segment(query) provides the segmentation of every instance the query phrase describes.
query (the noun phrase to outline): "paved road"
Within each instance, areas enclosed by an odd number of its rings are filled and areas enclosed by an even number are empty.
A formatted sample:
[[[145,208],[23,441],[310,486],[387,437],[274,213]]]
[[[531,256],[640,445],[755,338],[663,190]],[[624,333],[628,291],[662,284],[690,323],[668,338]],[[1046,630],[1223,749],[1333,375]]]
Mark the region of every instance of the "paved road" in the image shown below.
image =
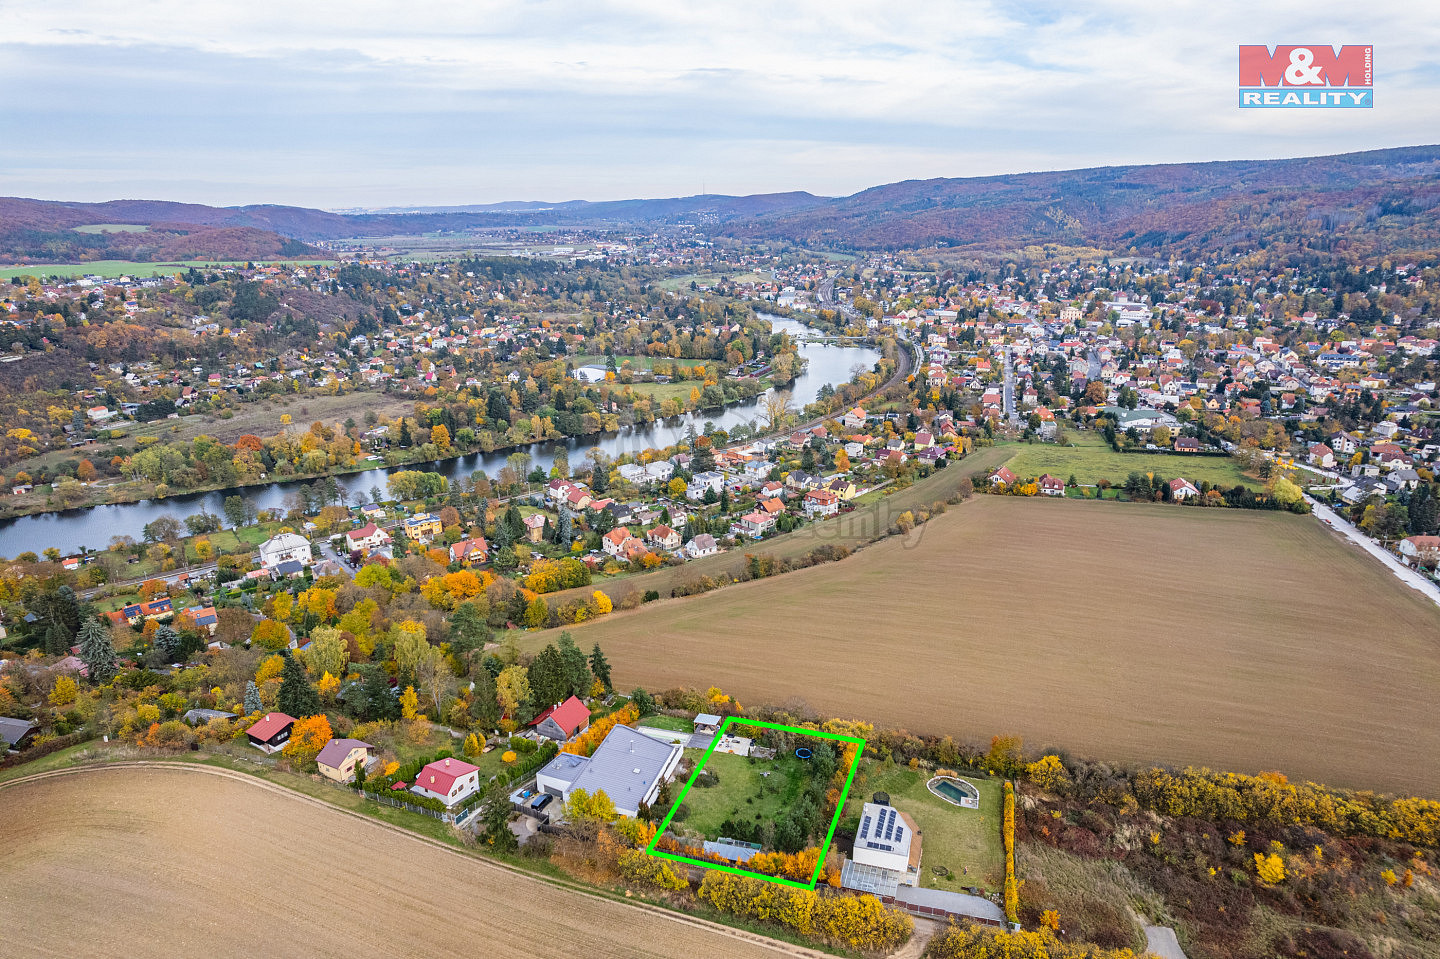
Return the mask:
[[[1404,584],[1420,592],[1436,604],[1440,606],[1440,588],[1403,563],[1394,555],[1327,506],[1307,495],[1304,499],[1311,504],[1314,514],[1338,533],[1356,544],[1386,565]]]
[[[1147,953],[1165,959],[1187,959],[1172,928],[1156,926],[1145,926],[1144,930],[1147,938]]]
[[[1090,349],[1087,354],[1088,365],[1087,380],[1089,382],[1099,381],[1102,376],[1102,365],[1097,351]]]
[[[1012,425],[1018,425],[1020,420],[1016,407],[1014,393],[1014,374],[1010,346],[1004,346],[1003,351],[1004,372],[1003,379],[1003,412],[1005,420]]]

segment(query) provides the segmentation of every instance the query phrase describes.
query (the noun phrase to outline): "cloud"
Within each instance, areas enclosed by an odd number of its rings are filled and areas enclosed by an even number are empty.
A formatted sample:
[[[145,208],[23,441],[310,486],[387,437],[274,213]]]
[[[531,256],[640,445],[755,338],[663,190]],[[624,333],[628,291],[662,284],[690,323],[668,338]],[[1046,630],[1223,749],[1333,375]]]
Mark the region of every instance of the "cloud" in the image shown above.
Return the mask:
[[[1234,12],[1214,3],[1009,3],[969,0],[878,5],[848,0],[703,4],[633,0],[482,2],[215,3],[10,0],[0,44],[0,118],[12,132],[0,150],[0,192],[84,199],[141,195],[210,202],[280,202],[336,206],[638,196],[801,189],[838,195],[890,180],[1106,164],[1332,152],[1437,140],[1440,110],[1433,56],[1440,21],[1395,0],[1366,4],[1280,2]],[[1241,111],[1235,108],[1235,48],[1239,43],[1320,41],[1376,43],[1377,108],[1369,112]]]

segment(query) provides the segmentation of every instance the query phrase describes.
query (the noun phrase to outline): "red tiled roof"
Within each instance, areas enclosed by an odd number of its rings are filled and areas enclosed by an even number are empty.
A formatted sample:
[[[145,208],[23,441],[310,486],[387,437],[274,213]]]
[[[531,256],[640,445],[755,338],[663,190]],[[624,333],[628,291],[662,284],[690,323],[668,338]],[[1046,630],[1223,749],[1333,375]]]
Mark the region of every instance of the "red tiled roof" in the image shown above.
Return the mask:
[[[548,708],[533,720],[530,725],[535,726],[550,717],[568,734],[572,735],[588,724],[590,714],[588,709],[578,697],[572,695],[562,703]]]
[[[478,772],[478,767],[457,759],[443,759],[431,763],[422,768],[416,780],[416,786],[441,795],[449,795],[455,781],[473,772]]]
[[[267,742],[287,726],[293,724],[296,720],[286,714],[278,712],[272,712],[267,714],[246,731],[249,736],[263,742]]]

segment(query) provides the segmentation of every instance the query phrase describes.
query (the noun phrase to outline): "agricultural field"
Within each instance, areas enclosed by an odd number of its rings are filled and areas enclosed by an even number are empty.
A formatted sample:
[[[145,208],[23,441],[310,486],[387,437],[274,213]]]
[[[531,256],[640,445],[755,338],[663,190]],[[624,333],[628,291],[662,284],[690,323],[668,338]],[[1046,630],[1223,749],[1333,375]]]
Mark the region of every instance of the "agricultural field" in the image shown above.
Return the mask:
[[[142,424],[126,424],[132,429],[125,439],[133,443],[139,436],[153,436],[163,442],[188,441],[201,434],[209,435],[225,443],[232,443],[245,433],[263,436],[275,434],[282,428],[280,417],[288,413],[292,419],[290,430],[302,432],[317,420],[328,425],[351,418],[362,424],[365,413],[371,411],[383,416],[414,415],[414,397],[406,399],[379,393],[362,391],[328,396],[278,397],[240,405],[229,419],[214,415],[183,416],[177,420],[160,420]]]
[[[1003,887],[1004,863],[1001,836],[1002,805],[1000,780],[965,772],[962,777],[976,786],[980,793],[980,809],[962,809],[934,795],[926,786],[933,773],[864,758],[841,819],[852,834],[858,827],[861,809],[876,791],[887,792],[893,806],[915,818],[922,840],[922,887],[958,891],[970,885],[996,892]],[[947,868],[949,877],[936,873],[936,866]]]
[[[1081,485],[1093,485],[1105,479],[1113,485],[1122,485],[1130,472],[1151,472],[1169,479],[1183,477],[1198,485],[1205,481],[1228,488],[1241,484],[1257,490],[1263,485],[1256,478],[1245,475],[1236,461],[1228,457],[1205,456],[1170,453],[1115,453],[1096,432],[1069,430],[1068,434],[1073,445],[1064,447],[1049,443],[1015,444],[1005,447],[1014,450],[1014,456],[1007,465],[1019,477],[1036,477],[1048,472],[1066,481],[1072,474]]]
[[[719,686],[745,703],[782,703],[802,696],[820,713],[984,742],[997,733],[1020,733],[1033,748],[1055,747],[1110,760],[1191,763],[1241,771],[1273,770],[1338,786],[1440,795],[1440,767],[1422,757],[1440,755],[1440,732],[1431,705],[1440,699],[1440,610],[1311,517],[1277,513],[1090,501],[979,496],[903,536],[890,537],[847,559],[682,600],[666,600],[569,629],[582,649],[600,641],[622,687]],[[541,631],[524,645],[536,650],[556,637]],[[859,669],[855,664],[878,656],[885,668]]]
[[[17,957],[83,953],[142,957],[184,955],[353,956],[358,952],[415,954],[466,957],[502,941],[506,956],[546,958],[559,955],[681,957],[721,954],[749,959],[786,952],[719,929],[526,876],[258,781],[220,778],[195,769],[97,769],[5,789],[8,840],[0,847],[0,874],[5,875],[6,953]]]
[[[92,275],[113,279],[122,276],[144,277],[173,274],[194,267],[244,266],[247,261],[220,261],[192,260],[165,262],[148,262],[117,260],[98,260],[81,263],[47,264],[0,264],[0,276],[70,277]],[[282,264],[298,266],[331,265],[336,261],[323,259],[289,260],[248,261],[260,265],[277,265]]]
[[[667,597],[674,587],[703,577],[738,576],[748,562],[746,554],[767,555],[791,560],[826,544],[855,550],[884,532],[905,511],[928,507],[936,501],[945,501],[972,472],[993,470],[1004,463],[1013,452],[1008,448],[982,448],[961,461],[890,495],[858,503],[855,510],[766,540],[673,567],[664,567],[649,573],[622,575],[610,578],[598,577],[592,586],[546,595],[554,603],[589,596],[597,588],[616,600],[633,590],[654,590]]]

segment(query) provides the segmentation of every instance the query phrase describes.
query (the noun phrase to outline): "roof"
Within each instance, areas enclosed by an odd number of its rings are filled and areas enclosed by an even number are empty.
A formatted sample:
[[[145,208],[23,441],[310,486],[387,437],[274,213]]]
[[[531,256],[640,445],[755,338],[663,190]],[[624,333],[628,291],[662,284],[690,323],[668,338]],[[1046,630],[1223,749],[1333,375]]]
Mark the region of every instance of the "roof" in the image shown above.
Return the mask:
[[[322,748],[317,756],[317,763],[337,769],[354,748],[373,748],[371,744],[355,739],[346,738],[342,739],[332,738]]]
[[[219,710],[203,708],[194,708],[187,711],[182,718],[186,723],[207,722],[216,719],[230,719],[237,718],[235,714]]]
[[[740,863],[747,862],[762,850],[749,845],[723,841],[704,841],[702,845],[703,851],[708,854],[717,855],[724,859]]]
[[[868,802],[862,807],[861,821],[854,845],[857,850],[862,848],[909,858],[913,831],[900,821],[898,810],[891,806]]]
[[[549,763],[539,771],[538,775],[543,775],[569,784],[574,782],[589,763],[589,758],[567,753],[560,753]]]
[[[356,530],[349,531],[345,534],[347,538],[354,540],[367,539],[382,531],[372,522]]]
[[[591,795],[602,790],[612,799],[618,809],[636,809],[660,777],[676,751],[682,747],[658,742],[625,725],[617,725],[611,730],[572,783],[572,788],[581,788]]]
[[[29,721],[5,717],[0,717],[0,736],[8,745],[13,746],[36,728],[35,724]]]
[[[262,543],[258,549],[263,553],[310,547],[309,541],[298,534],[291,532],[278,534]]]
[[[294,718],[280,712],[272,712],[267,714],[246,731],[249,736],[263,742],[267,742],[282,730],[296,722]]]
[[[572,735],[588,724],[590,712],[579,698],[573,695],[562,703],[549,707],[535,718],[529,725],[537,726],[546,719],[551,717],[568,734]]]
[[[1005,913],[998,905],[984,898],[966,894],[902,884],[895,890],[894,898],[901,903],[949,913],[985,919],[992,922],[1004,922]]]
[[[722,719],[719,715],[701,713],[694,716],[694,723],[698,725],[706,725],[717,726],[721,724]]]
[[[457,759],[448,758],[432,762],[422,768],[416,779],[415,786],[443,795],[449,795],[456,780],[478,771],[478,767]]]

